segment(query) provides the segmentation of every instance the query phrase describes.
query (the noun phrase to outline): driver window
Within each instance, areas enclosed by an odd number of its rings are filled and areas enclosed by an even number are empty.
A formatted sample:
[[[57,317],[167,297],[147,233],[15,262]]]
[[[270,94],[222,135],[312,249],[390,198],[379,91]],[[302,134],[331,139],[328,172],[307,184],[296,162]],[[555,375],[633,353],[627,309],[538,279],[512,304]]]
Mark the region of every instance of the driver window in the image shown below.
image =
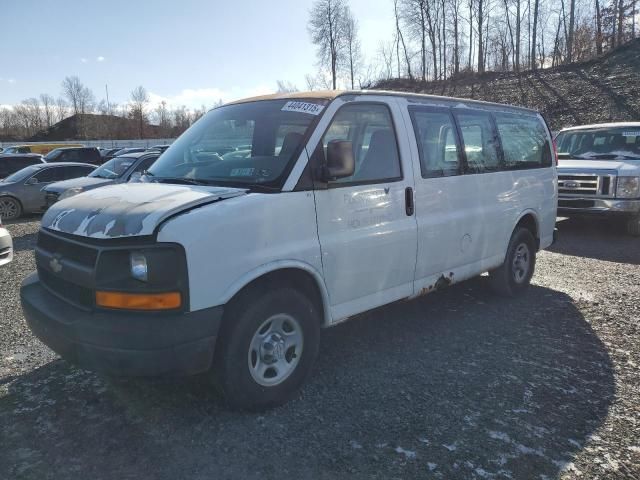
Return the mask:
[[[344,140],[352,142],[355,162],[355,172],[352,176],[339,179],[331,183],[373,183],[400,180],[402,176],[398,149],[390,112],[386,105],[362,104],[345,105],[338,111],[323,138],[322,144],[325,162],[328,142],[335,140]]]
[[[46,183],[55,181],[59,179],[58,172],[58,168],[48,168],[41,171],[32,177],[31,178],[37,179],[38,183]]]

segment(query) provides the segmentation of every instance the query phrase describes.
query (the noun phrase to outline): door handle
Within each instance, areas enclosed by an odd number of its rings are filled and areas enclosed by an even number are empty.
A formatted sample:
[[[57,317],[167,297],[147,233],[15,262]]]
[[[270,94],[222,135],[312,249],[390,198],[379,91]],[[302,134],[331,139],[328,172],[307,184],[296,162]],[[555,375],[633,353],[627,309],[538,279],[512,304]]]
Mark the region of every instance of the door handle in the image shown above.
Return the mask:
[[[406,215],[411,217],[414,213],[415,208],[414,207],[413,191],[412,187],[406,187],[405,192],[405,207]]]

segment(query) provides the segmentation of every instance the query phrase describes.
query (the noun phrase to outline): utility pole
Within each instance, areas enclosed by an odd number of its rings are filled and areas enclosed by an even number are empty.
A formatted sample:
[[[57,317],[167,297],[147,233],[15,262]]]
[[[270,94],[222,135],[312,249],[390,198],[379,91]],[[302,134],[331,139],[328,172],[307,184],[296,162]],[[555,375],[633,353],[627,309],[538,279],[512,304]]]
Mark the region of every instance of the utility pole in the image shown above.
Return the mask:
[[[108,86],[109,85],[105,84],[105,88],[107,105],[107,111],[109,115],[111,115],[111,111],[110,107],[108,90]]]

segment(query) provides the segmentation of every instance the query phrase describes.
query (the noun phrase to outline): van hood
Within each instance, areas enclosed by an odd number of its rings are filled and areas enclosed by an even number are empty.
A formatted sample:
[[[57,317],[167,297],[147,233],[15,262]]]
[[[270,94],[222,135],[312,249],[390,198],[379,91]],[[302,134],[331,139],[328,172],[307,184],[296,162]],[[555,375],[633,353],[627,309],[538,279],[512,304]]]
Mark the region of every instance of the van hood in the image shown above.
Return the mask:
[[[92,238],[116,238],[152,235],[157,226],[169,217],[189,209],[206,204],[246,194],[246,190],[236,188],[146,183],[112,185],[87,191],[56,203],[46,212],[42,219],[42,227],[55,231]]]
[[[565,160],[561,159],[558,162],[558,169],[560,174],[562,170],[584,170],[588,172],[591,172],[603,170],[613,170],[617,171],[622,175],[640,175],[640,160],[596,160],[570,159]]]

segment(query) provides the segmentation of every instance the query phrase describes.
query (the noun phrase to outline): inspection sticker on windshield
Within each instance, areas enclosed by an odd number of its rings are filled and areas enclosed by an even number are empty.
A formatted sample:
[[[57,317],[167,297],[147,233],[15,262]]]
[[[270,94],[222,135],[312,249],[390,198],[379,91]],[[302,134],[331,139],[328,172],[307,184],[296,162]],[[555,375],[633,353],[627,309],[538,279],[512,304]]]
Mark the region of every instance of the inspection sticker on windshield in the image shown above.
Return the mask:
[[[236,168],[231,170],[230,175],[231,176],[233,177],[238,176],[245,177],[249,177],[253,176],[255,169],[256,168]]]
[[[306,113],[314,115],[320,114],[324,108],[324,106],[319,104],[297,101],[289,101],[282,107],[281,111],[297,112]]]
[[[640,131],[626,131],[621,134],[625,137],[635,137],[640,136]]]

